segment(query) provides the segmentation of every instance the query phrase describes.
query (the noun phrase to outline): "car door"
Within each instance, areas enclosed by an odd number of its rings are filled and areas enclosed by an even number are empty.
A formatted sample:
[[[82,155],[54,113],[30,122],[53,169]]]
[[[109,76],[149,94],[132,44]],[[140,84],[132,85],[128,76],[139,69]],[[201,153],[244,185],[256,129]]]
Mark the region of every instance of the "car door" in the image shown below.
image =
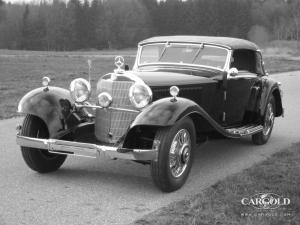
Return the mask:
[[[245,121],[245,116],[248,111],[254,110],[255,104],[257,100],[260,87],[260,82],[261,78],[259,68],[261,65],[261,58],[256,51],[248,50],[237,50],[233,52],[233,58],[230,68],[238,68],[238,74],[234,76],[228,75],[227,80],[227,86],[225,104],[225,118],[224,124],[230,126],[235,126],[242,125]]]

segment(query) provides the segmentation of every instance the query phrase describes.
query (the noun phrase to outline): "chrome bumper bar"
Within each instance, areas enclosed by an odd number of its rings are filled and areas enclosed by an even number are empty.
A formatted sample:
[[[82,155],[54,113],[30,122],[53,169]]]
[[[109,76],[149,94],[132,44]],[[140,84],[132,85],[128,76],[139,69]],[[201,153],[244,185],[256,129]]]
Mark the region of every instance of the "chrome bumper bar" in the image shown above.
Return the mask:
[[[18,145],[25,147],[29,147],[35,149],[44,149],[49,151],[47,152],[58,154],[80,156],[85,157],[96,158],[102,156],[102,155],[110,157],[111,159],[115,159],[138,160],[144,161],[153,160],[157,160],[157,155],[159,143],[156,142],[153,149],[121,149],[116,147],[100,145],[78,142],[67,141],[55,139],[44,139],[28,137],[17,135],[16,141]]]

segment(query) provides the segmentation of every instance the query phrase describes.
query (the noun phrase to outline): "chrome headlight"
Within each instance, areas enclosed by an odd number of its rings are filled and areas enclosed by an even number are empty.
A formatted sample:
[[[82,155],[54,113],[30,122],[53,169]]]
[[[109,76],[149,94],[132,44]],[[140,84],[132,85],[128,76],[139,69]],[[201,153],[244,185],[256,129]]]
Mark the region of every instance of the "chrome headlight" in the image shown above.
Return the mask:
[[[73,100],[78,103],[81,103],[89,99],[91,92],[91,88],[90,83],[86,80],[82,78],[78,78],[74,80],[73,80],[70,85],[70,94]]]
[[[150,88],[146,84],[140,83],[134,83],[136,84],[132,85],[129,91],[129,97],[132,104],[137,108],[142,108],[149,104],[151,102],[152,98],[152,92]]]

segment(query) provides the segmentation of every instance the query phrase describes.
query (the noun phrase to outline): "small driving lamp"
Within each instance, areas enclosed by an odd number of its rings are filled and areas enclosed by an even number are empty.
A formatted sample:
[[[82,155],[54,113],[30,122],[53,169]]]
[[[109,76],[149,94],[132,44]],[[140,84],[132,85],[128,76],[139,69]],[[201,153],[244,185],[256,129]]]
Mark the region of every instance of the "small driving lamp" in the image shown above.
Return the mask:
[[[179,89],[177,86],[173,86],[171,87],[170,88],[170,94],[174,99],[172,100],[176,101],[176,97],[178,96],[180,90]]]

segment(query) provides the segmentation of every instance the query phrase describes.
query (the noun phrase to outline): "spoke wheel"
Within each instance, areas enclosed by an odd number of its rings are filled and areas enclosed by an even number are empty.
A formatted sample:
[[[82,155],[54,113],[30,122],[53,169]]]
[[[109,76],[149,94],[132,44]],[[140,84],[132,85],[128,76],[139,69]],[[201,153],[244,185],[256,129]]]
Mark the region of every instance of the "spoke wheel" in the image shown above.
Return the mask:
[[[155,139],[160,141],[158,156],[158,161],[151,161],[151,174],[154,182],[162,191],[167,192],[171,192],[176,190],[180,188],[185,182],[187,178],[191,168],[193,159],[193,151],[195,147],[195,130],[193,122],[190,118],[184,118],[176,123],[174,126],[160,129],[157,132]]]
[[[260,132],[256,134],[252,135],[252,140],[254,144],[261,145],[267,143],[271,135],[273,129],[275,117],[275,100],[272,94],[268,101],[265,111],[262,124],[263,126],[263,130]]]
[[[267,136],[271,132],[274,122],[275,116],[274,118],[273,105],[270,103],[268,103],[265,116],[264,121],[263,134]]]
[[[186,169],[190,159],[191,149],[191,141],[189,132],[185,129],[182,129],[178,131],[178,132],[175,136],[172,142],[169,154],[169,165],[171,172],[171,173],[175,178],[179,177],[183,174]]]

